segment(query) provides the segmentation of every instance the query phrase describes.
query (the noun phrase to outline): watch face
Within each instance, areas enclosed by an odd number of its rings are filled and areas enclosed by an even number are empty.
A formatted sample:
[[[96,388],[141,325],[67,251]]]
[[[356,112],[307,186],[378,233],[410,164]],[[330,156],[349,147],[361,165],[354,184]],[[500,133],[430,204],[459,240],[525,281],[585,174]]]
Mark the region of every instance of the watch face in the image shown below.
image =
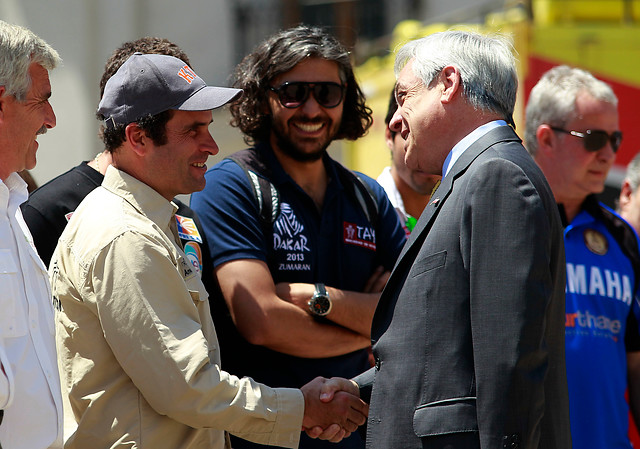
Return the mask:
[[[320,295],[315,295],[310,302],[309,306],[312,312],[313,313],[319,316],[323,316],[327,315],[331,307],[331,303],[328,297]]]

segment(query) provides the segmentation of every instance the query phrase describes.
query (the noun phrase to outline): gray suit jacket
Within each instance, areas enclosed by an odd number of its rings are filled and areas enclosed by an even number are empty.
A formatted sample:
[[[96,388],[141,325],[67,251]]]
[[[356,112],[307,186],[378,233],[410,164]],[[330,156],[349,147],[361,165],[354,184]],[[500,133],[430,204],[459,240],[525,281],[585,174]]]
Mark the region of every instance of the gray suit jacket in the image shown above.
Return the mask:
[[[570,449],[569,409],[564,356],[565,270],[562,226],[554,198],[544,176],[510,127],[502,126],[489,132],[465,151],[439,186],[408,240],[381,297],[372,325],[372,341],[376,367],[357,377],[363,398],[371,400],[367,431],[367,448],[394,449],[423,448],[521,448]]]

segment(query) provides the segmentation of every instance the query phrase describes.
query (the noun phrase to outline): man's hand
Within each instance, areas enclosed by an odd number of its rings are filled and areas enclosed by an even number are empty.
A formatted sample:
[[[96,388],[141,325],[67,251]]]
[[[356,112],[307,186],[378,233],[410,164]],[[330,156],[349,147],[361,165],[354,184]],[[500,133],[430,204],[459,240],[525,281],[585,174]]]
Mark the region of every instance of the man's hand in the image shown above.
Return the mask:
[[[305,412],[303,420],[303,428],[310,437],[328,440],[333,442],[337,442],[348,436],[366,421],[368,413],[368,405],[358,398],[358,386],[352,381],[340,378],[324,379],[326,378],[318,377],[301,388],[305,399]]]
[[[391,274],[391,271],[385,271],[383,266],[379,266],[374,272],[365,285],[363,292],[368,293],[380,293],[384,288]]]

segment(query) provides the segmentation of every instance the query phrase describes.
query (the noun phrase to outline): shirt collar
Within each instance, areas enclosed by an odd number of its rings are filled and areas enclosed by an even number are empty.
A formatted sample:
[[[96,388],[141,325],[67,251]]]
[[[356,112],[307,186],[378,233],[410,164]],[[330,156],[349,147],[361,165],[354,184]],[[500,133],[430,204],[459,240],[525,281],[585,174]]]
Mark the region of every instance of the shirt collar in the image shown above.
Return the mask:
[[[447,156],[443,165],[442,176],[445,177],[458,159],[464,152],[468,148],[476,141],[493,129],[502,126],[508,126],[505,120],[495,120],[480,126],[466,136],[454,146]]]
[[[591,194],[586,197],[581,206],[580,210],[571,223],[569,223],[566,214],[563,204],[558,204],[560,214],[563,226],[566,228],[570,225],[574,226],[579,225],[583,225],[589,222],[598,220],[602,221],[604,218],[599,202],[595,194]]]
[[[107,170],[101,186],[130,203],[133,207],[163,229],[167,226],[178,208],[173,202],[169,201],[152,188],[136,178],[110,165]]]
[[[302,190],[302,189],[286,172],[280,163],[273,149],[269,143],[261,142],[255,146],[256,150],[265,152],[269,172],[264,174],[275,186],[279,186],[284,183],[288,182]],[[336,162],[331,158],[326,150],[323,152],[322,160],[330,180],[329,186],[332,186],[334,182],[338,189],[342,189],[343,187],[337,173],[337,170],[335,166]]]
[[[28,199],[27,183],[15,172],[10,174],[4,182],[0,179],[0,207],[5,210],[10,214],[13,215],[19,206]]]

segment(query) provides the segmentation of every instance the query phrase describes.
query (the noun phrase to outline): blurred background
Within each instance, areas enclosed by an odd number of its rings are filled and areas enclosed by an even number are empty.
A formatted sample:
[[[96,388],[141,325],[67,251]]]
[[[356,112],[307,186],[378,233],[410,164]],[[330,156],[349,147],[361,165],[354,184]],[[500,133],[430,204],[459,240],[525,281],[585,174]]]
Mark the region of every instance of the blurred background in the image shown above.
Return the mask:
[[[523,111],[528,92],[545,70],[562,63],[585,68],[612,85],[620,100],[621,127],[624,139],[608,183],[612,193],[620,184],[625,166],[640,148],[639,113],[640,94],[640,0],[269,0],[47,0],[0,0],[0,19],[29,28],[58,50],[65,64],[52,72],[52,104],[57,115],[57,128],[39,138],[38,166],[31,172],[39,185],[101,151],[94,114],[98,101],[98,83],[106,60],[114,49],[124,42],[146,36],[164,37],[179,45],[190,57],[194,70],[209,84],[228,85],[228,77],[234,66],[264,38],[281,29],[301,23],[323,26],[340,39],[352,52],[357,77],[374,112],[374,124],[368,135],[356,142],[336,142],[330,149],[332,155],[349,167],[375,177],[389,161],[389,153],[384,143],[383,120],[394,79],[392,67],[395,48],[410,39],[451,28],[472,28],[480,31],[508,33],[512,38],[519,63],[520,89],[516,114],[517,132],[524,130]],[[228,126],[229,117],[226,109],[215,111],[212,131],[221,149],[220,154],[209,159],[209,167],[228,154],[245,147],[240,132]]]

